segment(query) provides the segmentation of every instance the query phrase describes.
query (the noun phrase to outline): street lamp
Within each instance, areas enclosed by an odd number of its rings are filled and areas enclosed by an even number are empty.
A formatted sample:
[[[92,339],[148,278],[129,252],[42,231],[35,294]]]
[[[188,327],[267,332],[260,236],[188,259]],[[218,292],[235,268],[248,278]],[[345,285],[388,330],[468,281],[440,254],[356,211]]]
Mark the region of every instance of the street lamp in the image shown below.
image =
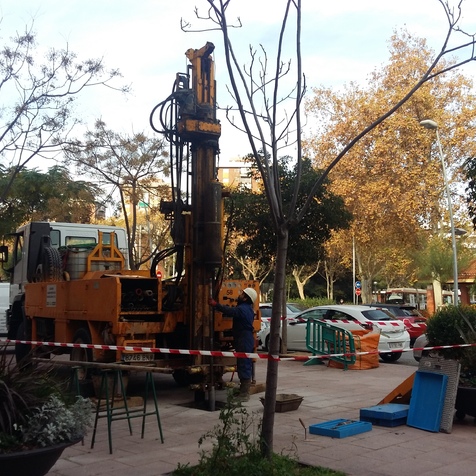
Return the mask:
[[[454,222],[453,219],[452,204],[450,192],[447,179],[446,170],[439,134],[438,129],[438,125],[435,121],[427,119],[420,122],[420,125],[428,129],[436,130],[436,136],[442,168],[444,182],[447,198],[452,242],[453,254],[453,263],[454,285],[453,289],[454,293],[454,299],[453,301],[454,305],[458,305],[458,277],[457,254]]]

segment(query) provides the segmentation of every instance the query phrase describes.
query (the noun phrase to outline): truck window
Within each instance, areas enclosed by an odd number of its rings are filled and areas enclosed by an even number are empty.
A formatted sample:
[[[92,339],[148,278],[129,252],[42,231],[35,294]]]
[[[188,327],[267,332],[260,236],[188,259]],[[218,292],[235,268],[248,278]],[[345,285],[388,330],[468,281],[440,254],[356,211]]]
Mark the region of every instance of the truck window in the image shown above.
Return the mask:
[[[51,246],[55,248],[59,248],[60,246],[60,234],[59,230],[52,230],[54,229],[50,230],[50,240]]]
[[[65,237],[65,245],[68,246],[72,246],[89,245],[96,244],[96,239],[93,237],[77,237],[67,236],[69,237]]]
[[[93,245],[97,244],[97,240],[95,237],[77,236],[65,236],[65,246],[74,246],[89,245]],[[110,245],[110,233],[103,232],[103,245]],[[116,247],[118,247],[118,239],[116,234],[115,241]]]
[[[23,248],[24,240],[24,236],[19,234],[16,238],[15,245],[15,251],[13,259],[13,263],[15,264],[21,261],[22,257]]]

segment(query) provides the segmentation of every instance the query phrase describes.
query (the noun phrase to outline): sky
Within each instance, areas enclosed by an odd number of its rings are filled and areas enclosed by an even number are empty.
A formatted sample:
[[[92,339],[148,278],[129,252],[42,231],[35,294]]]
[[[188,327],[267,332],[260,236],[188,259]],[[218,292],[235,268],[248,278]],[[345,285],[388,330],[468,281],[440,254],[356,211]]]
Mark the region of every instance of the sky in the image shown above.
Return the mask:
[[[107,68],[117,68],[122,72],[124,84],[131,84],[132,92],[126,97],[116,92],[98,88],[80,99],[78,113],[84,121],[92,127],[96,118],[102,118],[109,128],[123,133],[142,132],[153,135],[148,116],[154,107],[171,93],[176,72],[185,72],[187,63],[184,52],[190,48],[199,49],[209,40],[215,44],[215,63],[219,105],[228,105],[232,103],[226,89],[228,82],[224,61],[220,33],[216,31],[185,33],[180,28],[181,18],[191,23],[193,28],[204,28],[205,24],[198,21],[194,12],[196,6],[203,15],[207,10],[207,0],[0,0],[0,37],[5,41],[16,31],[22,30],[33,21],[39,45],[43,48],[64,48],[67,44],[69,49],[77,53],[79,59],[103,58]],[[373,70],[386,63],[388,56],[388,42],[394,30],[404,27],[417,36],[426,38],[432,48],[439,51],[446,36],[447,21],[439,0],[405,0],[393,1],[371,0],[302,0],[303,12],[303,65],[309,87],[318,86],[338,88],[351,81],[363,84]],[[231,0],[228,15],[229,21],[239,16],[243,26],[230,32],[242,64],[248,61],[248,47],[263,44],[269,53],[274,52],[285,0]],[[248,154],[250,149],[243,135],[238,135],[222,116],[222,127],[220,163]],[[463,5],[463,27],[472,33],[476,31],[476,1],[464,0]],[[470,77],[476,76],[476,63],[464,67],[463,72]]]

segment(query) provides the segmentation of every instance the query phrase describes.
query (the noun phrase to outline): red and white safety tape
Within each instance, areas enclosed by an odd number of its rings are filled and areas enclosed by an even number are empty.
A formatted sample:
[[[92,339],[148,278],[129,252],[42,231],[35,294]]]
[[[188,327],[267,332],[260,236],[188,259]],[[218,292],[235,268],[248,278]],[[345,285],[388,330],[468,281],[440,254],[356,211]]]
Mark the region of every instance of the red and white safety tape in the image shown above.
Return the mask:
[[[40,346],[105,350],[133,352],[185,355],[197,355],[215,357],[229,357],[289,361],[289,360],[304,361],[315,359],[326,359],[334,357],[349,357],[353,355],[358,356],[387,353],[399,353],[411,351],[425,351],[475,347],[476,343],[435,346],[404,349],[396,349],[385,351],[376,350],[372,351],[348,353],[342,353],[319,355],[299,355],[287,357],[280,357],[276,355],[267,354],[224,351],[197,350],[179,349],[157,348],[129,346],[122,346],[95,344],[66,343],[24,340],[18,340],[0,339],[0,343],[13,344],[20,344]]]

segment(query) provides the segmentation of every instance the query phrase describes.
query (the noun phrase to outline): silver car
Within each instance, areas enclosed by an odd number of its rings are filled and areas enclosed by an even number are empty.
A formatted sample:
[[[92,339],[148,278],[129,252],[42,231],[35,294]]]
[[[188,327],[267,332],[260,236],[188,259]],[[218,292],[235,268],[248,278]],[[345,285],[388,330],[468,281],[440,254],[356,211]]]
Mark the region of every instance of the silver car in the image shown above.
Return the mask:
[[[287,324],[287,350],[309,351],[306,345],[307,319],[313,318],[350,331],[372,330],[380,334],[378,349],[382,360],[389,362],[397,361],[401,356],[403,351],[410,349],[410,337],[403,322],[395,319],[386,311],[382,309],[375,309],[360,305],[325,305],[311,308],[297,315]],[[258,336],[262,348],[266,350],[269,348],[269,326],[261,327]],[[399,352],[390,352],[395,350]]]

